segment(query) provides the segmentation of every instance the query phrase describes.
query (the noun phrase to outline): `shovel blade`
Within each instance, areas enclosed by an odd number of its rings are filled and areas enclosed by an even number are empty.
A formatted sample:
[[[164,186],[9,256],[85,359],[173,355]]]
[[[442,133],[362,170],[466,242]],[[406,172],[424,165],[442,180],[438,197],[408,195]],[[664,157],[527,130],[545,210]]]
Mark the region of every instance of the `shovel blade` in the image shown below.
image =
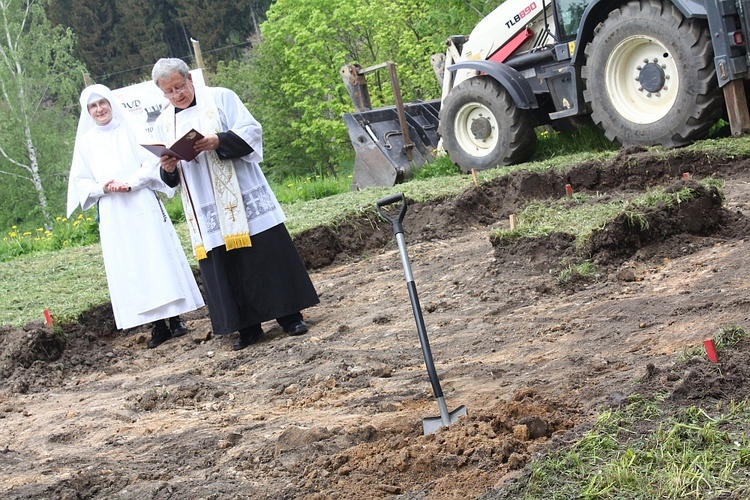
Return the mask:
[[[435,417],[427,417],[423,419],[423,428],[424,436],[435,432],[444,426],[447,426],[455,422],[461,416],[467,415],[467,411],[466,406],[462,405],[443,416]]]

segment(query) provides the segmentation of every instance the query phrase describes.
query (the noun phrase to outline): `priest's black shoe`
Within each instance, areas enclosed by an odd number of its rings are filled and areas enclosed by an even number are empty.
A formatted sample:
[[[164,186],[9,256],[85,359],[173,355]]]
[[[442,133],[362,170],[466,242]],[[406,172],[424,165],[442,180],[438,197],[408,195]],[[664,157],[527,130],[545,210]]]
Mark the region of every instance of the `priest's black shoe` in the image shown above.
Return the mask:
[[[252,333],[240,331],[240,337],[238,342],[233,345],[233,350],[238,351],[244,349],[249,346],[258,342],[263,338],[263,332],[258,333],[254,332]]]
[[[291,336],[297,336],[302,335],[308,332],[308,327],[305,322],[300,320],[292,324],[286,328],[286,332]]]
[[[179,337],[184,335],[188,333],[188,329],[185,324],[180,318],[179,316],[176,316],[169,319],[169,328],[171,332],[171,337]]]
[[[147,344],[148,348],[155,348],[171,338],[171,332],[169,328],[163,321],[161,324],[155,324],[152,330],[152,337]]]

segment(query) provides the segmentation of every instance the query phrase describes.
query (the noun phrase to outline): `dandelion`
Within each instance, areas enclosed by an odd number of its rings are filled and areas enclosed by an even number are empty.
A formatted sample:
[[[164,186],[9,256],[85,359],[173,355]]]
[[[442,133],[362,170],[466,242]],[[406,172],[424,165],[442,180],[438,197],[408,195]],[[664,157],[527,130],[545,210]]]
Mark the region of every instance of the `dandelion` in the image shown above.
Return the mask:
[[[27,231],[22,234],[25,236],[30,236],[32,233],[28,231]]]

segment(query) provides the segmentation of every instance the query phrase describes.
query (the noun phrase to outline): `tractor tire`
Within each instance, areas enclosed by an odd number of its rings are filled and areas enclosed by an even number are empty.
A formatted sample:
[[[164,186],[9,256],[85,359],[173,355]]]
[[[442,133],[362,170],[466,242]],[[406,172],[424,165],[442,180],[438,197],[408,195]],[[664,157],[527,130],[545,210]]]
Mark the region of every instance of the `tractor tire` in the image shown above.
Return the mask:
[[[701,21],[687,19],[669,2],[658,3],[645,0],[630,2],[611,12],[607,18],[595,28],[593,40],[585,47],[586,61],[581,73],[585,86],[583,95],[591,111],[592,120],[602,128],[609,139],[623,146],[639,145],[646,146],[660,145],[669,148],[683,146],[706,136],[710,127],[722,116],[723,98],[718,86],[714,64],[712,43],[707,27]]]
[[[533,117],[529,111],[518,108],[509,94],[497,81],[488,77],[474,77],[463,82],[450,91],[441,106],[438,131],[443,141],[443,146],[453,162],[465,173],[501,166],[516,164],[527,160],[532,155],[536,141]]]

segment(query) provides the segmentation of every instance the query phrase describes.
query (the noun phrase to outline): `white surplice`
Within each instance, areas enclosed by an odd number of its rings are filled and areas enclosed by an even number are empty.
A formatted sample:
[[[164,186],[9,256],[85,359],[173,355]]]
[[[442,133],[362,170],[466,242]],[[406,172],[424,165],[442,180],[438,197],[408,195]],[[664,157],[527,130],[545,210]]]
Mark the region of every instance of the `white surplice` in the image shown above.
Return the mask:
[[[221,130],[210,130],[201,117],[201,103],[176,113],[172,104],[166,107],[156,121],[153,133],[156,140],[170,144],[193,127],[204,135],[212,133],[232,131],[254,149],[248,156],[232,159],[242,196],[250,235],[257,234],[286,221],[286,217],[275,195],[271,189],[259,165],[262,160],[262,128],[233,91],[219,87],[204,87],[197,90],[213,99],[219,112]],[[192,203],[192,209],[186,209],[186,218],[196,218],[206,251],[224,245],[217,214],[219,210],[224,210],[228,207],[217,207],[205,153],[199,154],[192,162],[181,161],[181,166],[185,181],[183,197],[188,196]]]
[[[114,120],[107,125],[92,128],[77,143],[71,170],[71,185],[74,199],[85,211],[98,202],[100,238],[111,302],[117,327],[124,329],[185,313],[203,306],[204,302],[173,226],[154,190],[164,191],[170,195],[174,192],[159,179],[157,160],[138,145],[136,139],[125,124],[118,120]],[[112,178],[131,185],[132,191],[121,193],[103,193],[103,185]]]

